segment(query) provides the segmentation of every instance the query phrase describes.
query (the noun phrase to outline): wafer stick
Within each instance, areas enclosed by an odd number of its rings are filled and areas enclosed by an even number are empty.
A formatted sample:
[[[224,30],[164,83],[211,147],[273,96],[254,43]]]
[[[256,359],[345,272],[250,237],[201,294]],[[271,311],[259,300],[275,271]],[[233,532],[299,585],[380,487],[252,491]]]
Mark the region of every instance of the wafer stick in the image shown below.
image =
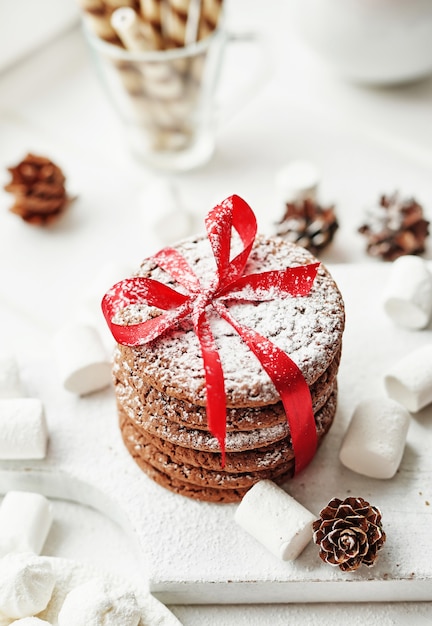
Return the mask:
[[[90,30],[99,38],[111,43],[118,43],[119,39],[111,24],[109,13],[95,13],[87,11],[85,13],[85,21]]]
[[[166,9],[164,13],[164,33],[169,47],[184,47],[186,40],[186,32],[189,10],[190,0],[167,0]]]
[[[189,5],[186,27],[185,38],[185,45],[190,45],[198,40],[198,35],[199,27],[201,16],[201,8],[202,0],[190,0]]]
[[[124,7],[128,7],[132,8],[136,7],[135,0],[103,0],[103,1],[107,8],[111,9],[113,11],[118,8]]]
[[[143,19],[146,37],[153,42],[155,50],[164,48],[164,41],[162,31],[161,8],[161,0],[140,0],[140,8]]]
[[[202,0],[200,20],[198,31],[198,38],[199,40],[203,39],[212,33],[217,28],[221,14],[223,2],[223,0]]]
[[[151,49],[151,45],[144,36],[140,26],[140,21],[136,12],[132,9],[128,7],[124,7],[115,10],[112,14],[111,19],[111,23],[112,27],[122,42],[126,49],[133,51],[143,51]]]
[[[126,61],[118,60],[120,61],[113,61],[113,64],[116,69],[126,91],[132,96],[139,96],[144,93],[143,78],[143,74],[137,69],[133,63]]]
[[[80,6],[83,11],[95,11],[104,12],[104,4],[102,0],[77,0],[78,5]]]

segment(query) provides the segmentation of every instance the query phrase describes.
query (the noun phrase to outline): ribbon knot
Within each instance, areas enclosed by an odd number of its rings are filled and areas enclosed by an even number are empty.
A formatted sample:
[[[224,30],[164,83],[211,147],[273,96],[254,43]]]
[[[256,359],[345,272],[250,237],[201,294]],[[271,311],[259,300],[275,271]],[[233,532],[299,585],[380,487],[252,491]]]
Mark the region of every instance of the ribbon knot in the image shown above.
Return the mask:
[[[276,345],[253,329],[239,324],[225,305],[230,302],[259,302],[272,300],[276,297],[301,297],[309,295],[320,263],[255,273],[246,273],[245,269],[256,237],[257,227],[255,215],[247,203],[238,196],[231,196],[211,210],[206,217],[206,228],[216,265],[215,277],[204,287],[186,260],[175,248],[164,248],[151,258],[184,289],[179,291],[151,278],[139,277],[126,279],[113,286],[102,299],[102,310],[108,325],[117,342],[129,346],[144,345],[158,338],[165,332],[176,327],[183,318],[190,317],[200,345],[204,368],[206,392],[206,411],[209,430],[219,443],[223,468],[225,460],[226,421],[226,398],[222,365],[207,312],[209,306],[234,329],[258,359],[279,393],[287,417],[295,459],[295,472],[299,472],[313,459],[317,444],[316,429],[309,388],[300,370],[290,357]],[[162,312],[159,316],[127,327],[112,321],[116,313],[127,306],[142,303],[159,308]],[[231,259],[232,229],[240,236],[241,248],[237,255]]]

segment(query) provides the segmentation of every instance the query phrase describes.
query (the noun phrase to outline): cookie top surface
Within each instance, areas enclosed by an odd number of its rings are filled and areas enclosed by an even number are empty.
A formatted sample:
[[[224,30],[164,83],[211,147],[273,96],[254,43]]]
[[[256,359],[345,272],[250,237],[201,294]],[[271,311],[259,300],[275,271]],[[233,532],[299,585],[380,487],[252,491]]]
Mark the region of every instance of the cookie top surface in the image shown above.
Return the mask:
[[[308,385],[313,384],[325,371],[340,348],[344,324],[344,308],[342,296],[327,269],[321,264],[311,290],[307,296],[297,297],[279,295],[275,289],[272,300],[261,302],[230,301],[225,303],[230,313],[240,324],[251,328],[267,338],[288,354],[300,369]],[[206,401],[204,371],[199,342],[189,318],[184,318],[174,329],[167,331],[156,340],[138,347],[117,346],[114,357],[114,369],[123,368],[142,377],[147,383],[173,397],[204,406]],[[236,407],[261,406],[278,402],[280,398],[273,384],[258,360],[231,326],[221,318],[212,307],[208,305],[206,312],[218,349],[224,373],[227,406]],[[317,262],[316,258],[305,249],[280,239],[257,236],[246,266],[244,274],[283,269]],[[182,241],[175,247],[185,258],[204,286],[214,277],[216,269],[209,243],[205,235]],[[118,312],[114,321],[126,325],[137,323],[159,314],[156,309],[145,304],[133,304]],[[183,292],[182,288],[150,258],[142,263],[137,276],[150,277]]]

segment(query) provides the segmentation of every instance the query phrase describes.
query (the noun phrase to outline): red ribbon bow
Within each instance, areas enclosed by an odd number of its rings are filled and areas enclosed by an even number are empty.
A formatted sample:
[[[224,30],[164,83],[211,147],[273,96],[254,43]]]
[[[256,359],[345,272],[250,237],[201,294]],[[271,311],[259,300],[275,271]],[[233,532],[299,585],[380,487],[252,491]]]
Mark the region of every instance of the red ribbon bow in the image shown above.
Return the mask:
[[[114,285],[102,299],[102,311],[116,342],[129,346],[143,345],[160,337],[166,330],[174,328],[181,319],[190,316],[201,348],[204,365],[206,389],[206,411],[209,430],[219,442],[224,467],[226,430],[226,406],[223,370],[206,311],[210,306],[233,327],[257,358],[271,379],[281,398],[287,416],[295,459],[295,471],[299,472],[313,459],[317,444],[316,429],[309,388],[300,370],[287,354],[270,341],[252,329],[241,325],[232,317],[225,303],[229,301],[268,301],[274,299],[275,291],[282,296],[308,296],[320,263],[250,274],[243,273],[257,233],[257,223],[253,211],[243,199],[235,195],[228,198],[209,212],[205,221],[208,236],[216,263],[217,271],[209,287],[204,288],[182,255],[173,248],[162,249],[152,259],[185,289],[186,293],[181,293],[151,278],[137,277],[126,279]],[[159,316],[137,324],[124,326],[112,322],[114,315],[121,309],[131,304],[144,303],[166,311]],[[242,250],[230,261],[232,227],[236,230],[243,244]]]

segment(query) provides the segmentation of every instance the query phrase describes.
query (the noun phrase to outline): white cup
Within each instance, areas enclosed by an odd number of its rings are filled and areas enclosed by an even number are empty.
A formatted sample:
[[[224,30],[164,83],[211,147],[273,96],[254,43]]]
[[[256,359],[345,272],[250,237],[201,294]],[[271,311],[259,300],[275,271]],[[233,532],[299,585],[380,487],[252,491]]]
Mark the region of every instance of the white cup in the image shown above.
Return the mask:
[[[371,84],[395,84],[418,79],[432,74],[432,3],[428,0],[289,0],[290,22],[303,39],[320,57],[330,64],[345,77],[353,81]]]

